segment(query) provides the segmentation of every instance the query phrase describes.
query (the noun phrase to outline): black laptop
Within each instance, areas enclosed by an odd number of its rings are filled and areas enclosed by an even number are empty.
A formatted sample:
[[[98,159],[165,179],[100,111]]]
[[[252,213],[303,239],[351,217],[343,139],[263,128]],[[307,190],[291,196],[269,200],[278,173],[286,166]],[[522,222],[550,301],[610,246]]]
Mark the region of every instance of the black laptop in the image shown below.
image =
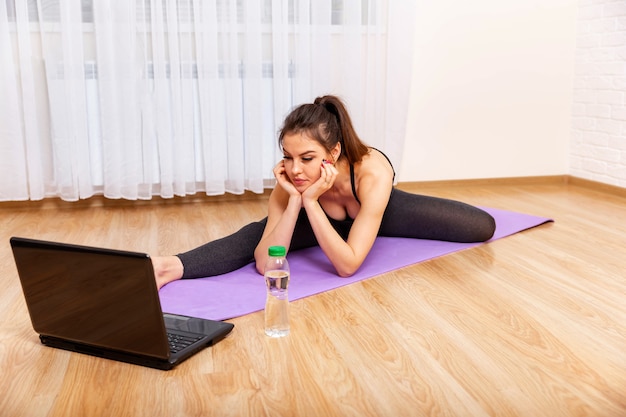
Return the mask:
[[[151,259],[148,254],[13,237],[10,241],[20,280],[33,327],[44,345],[159,369],[168,370],[202,349],[217,342],[233,329],[234,324],[166,313],[162,312]]]

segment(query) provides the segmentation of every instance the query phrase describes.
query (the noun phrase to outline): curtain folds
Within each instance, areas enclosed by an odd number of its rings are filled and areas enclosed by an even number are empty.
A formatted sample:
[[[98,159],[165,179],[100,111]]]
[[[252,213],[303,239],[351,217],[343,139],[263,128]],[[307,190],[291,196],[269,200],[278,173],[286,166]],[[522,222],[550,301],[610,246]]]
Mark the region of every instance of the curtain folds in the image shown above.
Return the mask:
[[[405,134],[409,90],[414,14],[412,2],[377,0],[0,0],[0,201],[35,200],[56,196],[71,202],[102,193],[106,198],[149,199],[156,195],[167,198],[203,192],[210,195],[251,191],[259,193],[273,184],[272,168],[280,157],[276,137],[285,115],[295,106],[325,94],[336,94],[345,100],[361,138],[399,162]]]

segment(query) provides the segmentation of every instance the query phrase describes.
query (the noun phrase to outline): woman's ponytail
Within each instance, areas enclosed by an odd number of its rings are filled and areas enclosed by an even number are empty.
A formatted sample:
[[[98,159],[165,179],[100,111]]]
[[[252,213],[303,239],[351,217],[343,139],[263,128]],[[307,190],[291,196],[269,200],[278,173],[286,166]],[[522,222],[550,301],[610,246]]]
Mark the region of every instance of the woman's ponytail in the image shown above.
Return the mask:
[[[337,97],[333,95],[326,95],[315,99],[314,104],[321,105],[337,119],[338,127],[338,141],[341,142],[342,149],[342,153],[347,159],[350,164],[354,164],[360,162],[365,154],[369,153],[369,147],[362,142],[355,130],[348,112],[342,101]]]

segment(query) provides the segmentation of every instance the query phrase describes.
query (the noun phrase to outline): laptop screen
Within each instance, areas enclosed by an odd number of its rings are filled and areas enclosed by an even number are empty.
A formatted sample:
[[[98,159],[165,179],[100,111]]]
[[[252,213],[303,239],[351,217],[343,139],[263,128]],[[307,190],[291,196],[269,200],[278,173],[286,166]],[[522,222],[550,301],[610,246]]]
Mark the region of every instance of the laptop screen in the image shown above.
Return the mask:
[[[169,352],[160,303],[154,280],[152,264],[148,256],[144,254],[46,242],[23,240],[13,238],[11,242],[17,267],[34,330],[40,334],[89,345],[161,358],[167,358]]]

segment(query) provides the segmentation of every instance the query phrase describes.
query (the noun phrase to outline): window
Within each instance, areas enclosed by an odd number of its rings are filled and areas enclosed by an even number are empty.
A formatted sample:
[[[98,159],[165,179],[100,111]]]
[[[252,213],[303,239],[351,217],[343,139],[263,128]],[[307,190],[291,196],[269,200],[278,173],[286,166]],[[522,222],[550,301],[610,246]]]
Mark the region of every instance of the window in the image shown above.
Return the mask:
[[[407,29],[388,22],[392,3],[382,0],[236,0],[218,0],[214,3],[201,0],[141,0],[108,3],[96,1],[64,2],[57,0],[5,0],[7,27],[0,29],[13,60],[13,71],[0,72],[0,82],[8,88],[7,108],[11,110],[0,119],[10,132],[4,140],[18,141],[11,153],[0,156],[18,164],[11,169],[24,175],[19,196],[37,199],[52,195],[71,201],[101,193],[108,197],[130,199],[192,194],[200,191],[210,194],[258,192],[274,184],[272,168],[280,156],[275,137],[285,115],[296,105],[330,92],[344,98],[365,141],[390,153],[385,142],[391,114],[406,114],[406,108],[387,112],[386,106],[396,106],[399,100],[389,99],[390,85],[406,90],[402,77],[389,74],[390,31]],[[410,59],[403,50],[394,56],[404,56],[410,67]]]

